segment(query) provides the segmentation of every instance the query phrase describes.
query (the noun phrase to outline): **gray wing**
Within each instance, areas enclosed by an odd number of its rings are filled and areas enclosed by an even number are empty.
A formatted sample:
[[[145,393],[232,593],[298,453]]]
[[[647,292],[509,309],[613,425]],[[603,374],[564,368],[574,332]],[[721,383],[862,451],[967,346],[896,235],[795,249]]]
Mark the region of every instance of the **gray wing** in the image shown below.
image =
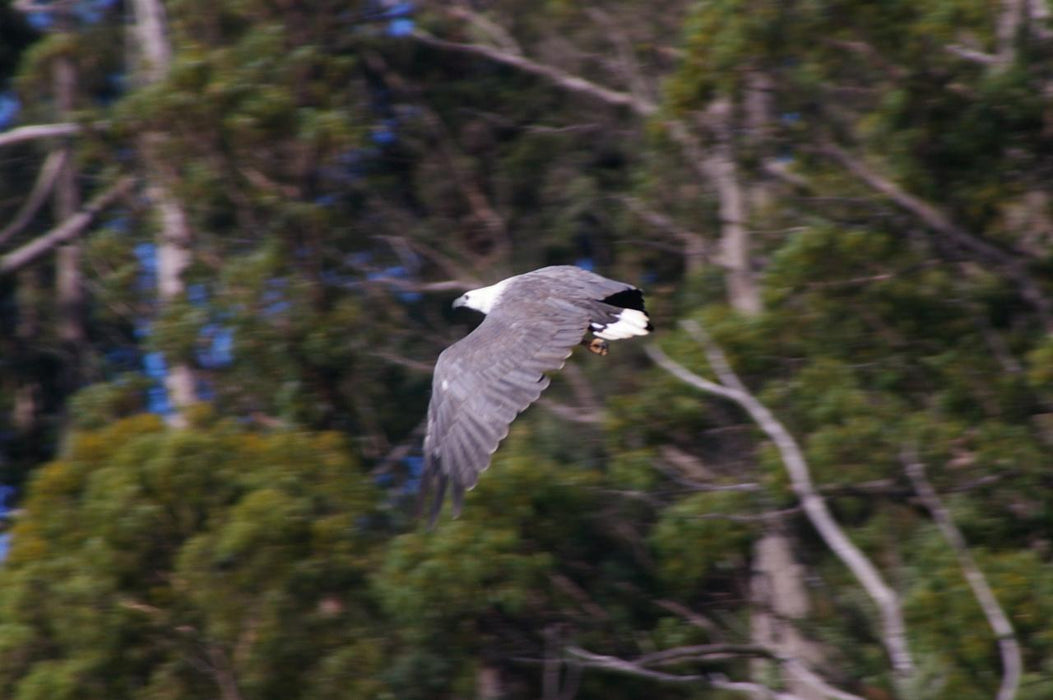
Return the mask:
[[[473,487],[517,415],[537,400],[550,381],[543,373],[560,369],[584,336],[591,321],[604,320],[621,310],[602,303],[603,298],[634,287],[573,267],[544,268],[519,277],[505,295],[512,300],[498,304],[472,333],[443,351],[435,367],[424,448],[424,478],[422,493],[435,489],[430,521],[436,520],[446,489],[450,487],[455,515],[460,512],[465,490]]]

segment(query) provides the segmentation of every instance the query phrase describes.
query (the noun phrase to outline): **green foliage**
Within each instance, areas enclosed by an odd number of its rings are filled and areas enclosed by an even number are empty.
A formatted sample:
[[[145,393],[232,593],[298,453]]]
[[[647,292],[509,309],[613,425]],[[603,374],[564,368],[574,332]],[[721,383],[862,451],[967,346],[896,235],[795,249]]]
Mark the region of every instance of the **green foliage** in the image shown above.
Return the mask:
[[[6,652],[0,683],[10,698],[83,697],[84,693],[109,697],[212,697],[231,678],[251,697],[329,697],[338,684],[354,696],[368,697],[380,687],[370,679],[378,659],[377,641],[370,638],[373,615],[365,577],[375,561],[375,497],[347,459],[345,443],[332,435],[293,433],[262,435],[240,431],[225,423],[199,424],[194,431],[167,432],[153,417],[137,417],[115,423],[102,430],[75,433],[66,456],[38,471],[13,534],[15,544],[4,567],[0,645]]]
[[[690,594],[711,585],[711,579],[740,572],[749,560],[749,547],[757,529],[738,519],[748,519],[751,509],[748,499],[735,492],[694,493],[663,510],[650,535],[650,544],[656,551],[660,578],[667,587],[681,594]]]

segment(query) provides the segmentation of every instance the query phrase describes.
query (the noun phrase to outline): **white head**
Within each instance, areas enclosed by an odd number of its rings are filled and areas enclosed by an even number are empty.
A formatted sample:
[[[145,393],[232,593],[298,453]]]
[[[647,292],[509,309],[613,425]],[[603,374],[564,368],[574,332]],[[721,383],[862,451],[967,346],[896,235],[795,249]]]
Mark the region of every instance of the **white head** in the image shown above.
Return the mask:
[[[479,311],[485,314],[489,313],[501,295],[509,280],[504,280],[493,285],[469,291],[458,298],[452,304],[453,308],[465,307]]]

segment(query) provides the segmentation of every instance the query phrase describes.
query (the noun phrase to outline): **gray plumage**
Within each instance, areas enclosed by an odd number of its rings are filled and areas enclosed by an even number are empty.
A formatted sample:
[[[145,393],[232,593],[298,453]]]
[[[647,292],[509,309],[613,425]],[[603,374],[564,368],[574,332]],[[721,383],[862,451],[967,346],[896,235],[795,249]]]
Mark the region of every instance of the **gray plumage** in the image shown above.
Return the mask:
[[[431,522],[437,517],[447,487],[451,490],[454,516],[460,512],[465,490],[473,488],[516,416],[540,397],[550,380],[544,373],[560,369],[590,328],[597,336],[612,339],[645,334],[652,329],[643,306],[642,293],[630,284],[611,280],[575,266],[552,266],[517,276],[492,286],[467,293],[453,304],[487,311],[486,318],[474,331],[441,353],[435,367],[424,444],[423,492],[434,489]]]

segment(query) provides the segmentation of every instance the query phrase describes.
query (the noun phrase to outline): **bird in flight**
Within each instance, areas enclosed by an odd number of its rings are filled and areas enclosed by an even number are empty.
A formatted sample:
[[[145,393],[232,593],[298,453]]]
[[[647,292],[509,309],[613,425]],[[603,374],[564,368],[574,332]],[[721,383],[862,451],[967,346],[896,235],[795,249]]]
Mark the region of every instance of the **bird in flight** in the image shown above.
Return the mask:
[[[487,315],[475,330],[442,352],[435,365],[424,446],[423,494],[435,488],[430,518],[434,525],[448,487],[451,492],[454,517],[460,513],[465,491],[474,487],[515,417],[538,399],[551,380],[544,373],[560,369],[579,343],[598,355],[607,355],[609,341],[644,335],[654,330],[644,306],[643,293],[631,284],[615,281],[576,266],[549,266],[470,291],[455,300],[452,306],[472,308]]]

